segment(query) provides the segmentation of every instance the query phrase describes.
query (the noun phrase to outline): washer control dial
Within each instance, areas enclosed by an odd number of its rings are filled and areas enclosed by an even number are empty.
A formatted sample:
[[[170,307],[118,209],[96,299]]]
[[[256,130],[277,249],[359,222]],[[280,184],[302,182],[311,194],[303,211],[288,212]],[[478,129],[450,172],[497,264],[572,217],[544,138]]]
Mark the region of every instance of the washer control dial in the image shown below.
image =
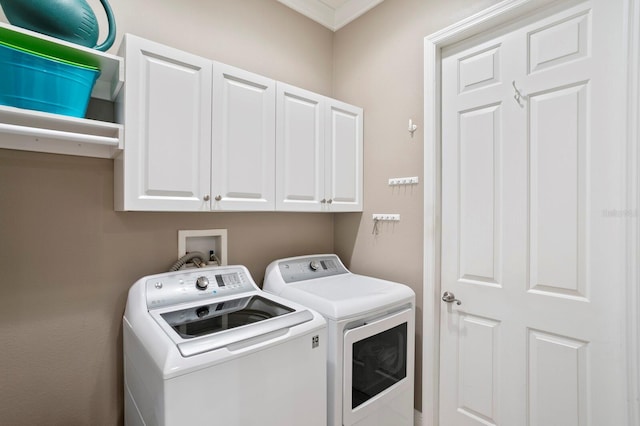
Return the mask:
[[[201,276],[197,278],[196,283],[196,288],[200,290],[204,290],[208,287],[209,283],[209,281],[207,277],[205,276]]]
[[[320,262],[314,260],[310,262],[309,266],[311,270],[316,271],[319,269],[320,269]]]

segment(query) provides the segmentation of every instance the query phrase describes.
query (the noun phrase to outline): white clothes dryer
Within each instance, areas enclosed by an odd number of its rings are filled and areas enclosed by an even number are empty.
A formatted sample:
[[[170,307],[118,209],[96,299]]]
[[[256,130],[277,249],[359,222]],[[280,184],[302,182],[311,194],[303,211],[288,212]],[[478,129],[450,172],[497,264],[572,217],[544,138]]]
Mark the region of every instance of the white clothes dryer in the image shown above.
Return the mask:
[[[326,254],[288,258],[274,261],[267,268],[262,289],[320,312],[328,320],[328,356],[327,360],[328,426],[413,426],[415,322],[415,294],[410,288],[402,284],[350,273],[335,254]]]
[[[243,265],[185,270],[143,277],[131,287],[123,320],[123,337],[125,396],[125,425],[183,426],[187,425],[262,426],[303,425],[326,426],[326,322],[321,315],[296,303],[261,291]]]

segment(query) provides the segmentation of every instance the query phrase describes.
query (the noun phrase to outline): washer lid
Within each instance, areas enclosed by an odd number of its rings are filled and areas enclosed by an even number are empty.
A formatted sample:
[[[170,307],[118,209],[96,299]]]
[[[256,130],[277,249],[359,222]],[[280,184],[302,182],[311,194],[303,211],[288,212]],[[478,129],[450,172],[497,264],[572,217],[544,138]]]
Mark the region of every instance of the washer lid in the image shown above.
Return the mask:
[[[415,298],[414,292],[407,286],[393,282],[355,274],[349,273],[339,275],[291,283],[283,287],[280,296],[315,310],[327,317],[334,320],[339,320],[383,309],[386,307],[400,304],[404,302],[413,302]]]
[[[206,304],[198,305],[192,303],[188,306],[181,305],[176,311],[173,307],[151,310],[149,313],[174,342],[183,357],[187,357],[233,345],[255,337],[282,330],[284,332],[290,328],[314,319],[314,315],[307,309],[287,306],[272,299],[261,292],[253,292],[244,297],[229,300],[209,299]]]
[[[160,314],[161,318],[183,339],[190,339],[225,331],[281,316],[296,311],[294,309],[275,302],[259,295],[250,295],[246,297],[223,301],[212,300],[206,304],[198,306],[185,308]]]

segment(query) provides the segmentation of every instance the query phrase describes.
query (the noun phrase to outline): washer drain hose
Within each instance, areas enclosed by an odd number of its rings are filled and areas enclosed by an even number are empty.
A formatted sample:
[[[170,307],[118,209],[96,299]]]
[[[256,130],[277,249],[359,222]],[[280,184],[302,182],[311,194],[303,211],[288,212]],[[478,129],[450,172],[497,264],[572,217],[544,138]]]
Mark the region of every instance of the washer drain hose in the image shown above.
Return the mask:
[[[194,251],[196,252],[190,252],[183,256],[179,259],[170,267],[169,271],[172,272],[177,271],[184,265],[190,261],[196,259],[200,260],[192,262],[198,267],[202,267],[206,265],[206,259],[207,259],[206,255],[201,252]]]

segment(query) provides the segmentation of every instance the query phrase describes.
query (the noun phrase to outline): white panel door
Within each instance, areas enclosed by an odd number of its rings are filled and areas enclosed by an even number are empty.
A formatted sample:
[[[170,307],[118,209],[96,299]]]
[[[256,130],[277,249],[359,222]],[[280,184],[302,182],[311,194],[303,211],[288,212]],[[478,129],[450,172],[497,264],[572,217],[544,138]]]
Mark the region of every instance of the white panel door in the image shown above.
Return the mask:
[[[213,140],[211,156],[211,186],[212,210],[240,210],[244,211],[259,210],[275,210],[275,81],[268,78],[220,63],[214,63],[213,68],[214,77],[213,120]]]
[[[121,182],[116,182],[117,194],[116,207],[126,210],[173,210],[184,211],[209,210],[209,203],[204,198],[209,192],[210,177],[211,121],[211,93],[212,77],[211,62],[203,58],[131,35],[126,35],[126,80],[124,106],[125,144],[123,157],[116,160],[117,174]]]
[[[461,304],[443,302],[441,314],[440,426],[492,425],[571,426],[627,425],[624,368],[624,223],[604,216],[606,209],[624,205],[624,140],[620,118],[621,78],[607,61],[616,59],[621,12],[618,3],[595,1],[561,10],[559,6],[521,23],[444,50],[442,64],[442,237],[441,290],[453,293]]]
[[[324,111],[325,98],[321,95],[278,82],[277,86],[276,143],[276,209],[283,211],[322,211],[326,205],[326,199],[324,191],[325,181],[324,163],[325,159],[324,142],[325,138]]]
[[[325,166],[325,191],[324,196],[331,212],[363,211],[363,109],[332,99],[326,98]]]

